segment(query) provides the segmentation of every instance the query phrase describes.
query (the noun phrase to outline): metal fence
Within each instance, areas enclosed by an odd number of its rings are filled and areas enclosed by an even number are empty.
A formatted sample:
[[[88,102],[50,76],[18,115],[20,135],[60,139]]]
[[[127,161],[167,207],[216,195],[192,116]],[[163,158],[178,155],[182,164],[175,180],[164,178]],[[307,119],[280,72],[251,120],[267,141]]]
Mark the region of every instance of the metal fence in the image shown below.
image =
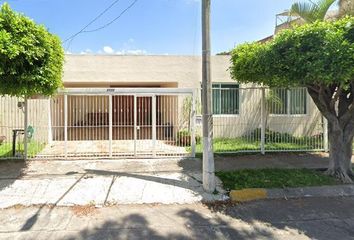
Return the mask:
[[[8,158],[23,157],[26,151],[28,158],[47,159],[99,158],[156,157],[194,156],[195,152],[195,118],[194,89],[132,89],[126,88],[124,89],[68,89],[51,99],[29,99],[21,105],[27,105],[27,124],[25,107],[20,109],[16,106],[23,100],[9,97],[0,98],[2,111],[6,117],[2,122],[0,134],[4,139],[0,149],[11,148],[11,131],[18,129],[21,136],[17,141],[14,153],[0,154],[0,158]],[[12,119],[16,119],[19,123],[15,126]],[[16,115],[10,113],[16,110]]]
[[[213,88],[213,95],[214,148],[214,152],[219,153],[259,152],[263,153],[270,152],[311,151],[325,151],[328,149],[327,130],[326,122],[309,96],[305,88],[277,89],[273,89],[257,87],[241,88],[236,85],[224,84],[216,84]],[[202,143],[197,146],[197,151],[202,152]]]
[[[0,97],[0,158],[23,158],[27,151],[27,158],[50,159],[97,158],[154,157],[194,156],[196,152],[202,152],[201,131],[201,101],[197,90],[191,89],[68,89],[51,99],[41,98],[25,100],[8,96]],[[304,89],[271,89],[255,87],[245,88],[230,84],[215,84],[213,88],[214,152],[219,153],[309,151],[325,151],[328,147],[326,122]]]

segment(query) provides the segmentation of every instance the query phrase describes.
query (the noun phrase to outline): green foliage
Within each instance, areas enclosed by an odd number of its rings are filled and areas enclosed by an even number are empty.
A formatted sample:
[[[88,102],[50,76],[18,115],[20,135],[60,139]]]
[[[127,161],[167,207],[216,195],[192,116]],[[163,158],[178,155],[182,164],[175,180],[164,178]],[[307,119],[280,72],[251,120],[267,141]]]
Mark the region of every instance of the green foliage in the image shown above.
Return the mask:
[[[228,190],[251,188],[274,188],[299,187],[329,185],[340,184],[335,179],[322,173],[318,171],[306,169],[246,169],[244,170],[240,170],[229,172],[217,172],[216,175],[222,180],[224,188]]]
[[[191,135],[190,131],[187,130],[187,129],[183,129],[177,132],[177,144],[181,146],[190,146],[191,144]]]
[[[27,97],[35,95],[52,95],[56,90],[62,86],[62,77],[64,56],[64,52],[62,48],[60,39],[48,32],[44,26],[38,25],[32,20],[21,14],[14,12],[6,3],[2,5],[0,12],[0,95],[26,96]]]
[[[184,137],[192,136],[191,135],[191,134],[187,129],[183,129],[177,132],[177,138]]]
[[[45,143],[41,143],[33,141],[32,141],[28,143],[28,157],[34,157],[44,149],[46,145]],[[2,158],[7,159],[5,158],[10,158],[14,157],[12,154],[12,143],[8,142],[4,142],[6,143],[0,144],[0,159]],[[16,144],[16,153],[20,153],[20,155],[23,155],[24,150],[24,146],[23,142]]]
[[[258,43],[249,43],[238,46],[232,53],[232,65],[230,68],[232,78],[239,82],[246,83],[252,82],[267,85],[271,87],[292,87],[312,85],[327,85],[334,84],[349,85],[350,81],[354,79],[354,17],[349,17],[333,22],[316,22],[312,24],[308,24],[291,29],[283,31],[276,36],[273,41],[264,44]]]
[[[267,129],[265,135],[265,148],[267,151],[282,150],[305,150],[314,150],[323,148],[323,135],[318,135],[306,137],[297,137],[290,135],[292,134],[278,132]],[[213,141],[213,149],[214,153],[235,153],[245,151],[260,151],[261,141],[260,143],[261,135],[261,129],[256,129],[251,132],[241,137],[231,138],[215,138]],[[197,142],[196,149],[196,153],[202,153],[203,149],[202,142]]]
[[[283,140],[284,141],[289,141],[296,140],[296,138],[290,134],[288,133],[283,133],[275,131],[273,131],[267,128],[266,130],[265,128],[265,140],[268,142],[279,142]],[[260,139],[261,137],[261,130],[262,129],[259,128],[255,129],[251,132],[250,133],[245,135],[244,137],[246,138],[255,139]]]
[[[218,56],[225,56],[226,54],[226,56],[230,55],[230,51],[225,51],[215,54]]]

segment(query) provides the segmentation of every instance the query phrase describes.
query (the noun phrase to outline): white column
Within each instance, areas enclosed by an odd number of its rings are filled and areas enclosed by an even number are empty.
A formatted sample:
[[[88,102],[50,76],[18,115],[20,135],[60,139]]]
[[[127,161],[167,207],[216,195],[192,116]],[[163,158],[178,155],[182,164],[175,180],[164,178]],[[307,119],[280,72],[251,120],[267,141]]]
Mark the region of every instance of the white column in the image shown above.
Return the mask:
[[[156,132],[156,109],[156,96],[155,94],[152,98],[152,133],[153,149],[153,157],[156,157],[156,137],[157,139]]]
[[[112,158],[112,145],[113,135],[112,137],[113,133],[113,118],[112,114],[113,116],[112,101],[112,95],[109,95],[109,157]]]
[[[136,158],[137,154],[137,97],[138,96],[134,95],[134,155]]]
[[[190,119],[191,135],[191,153],[193,158],[195,158],[196,152],[196,136],[195,132],[196,132],[195,126],[196,108],[196,96],[195,91],[193,91],[192,98],[192,106]]]
[[[265,89],[263,86],[261,89],[261,154],[265,155],[265,135],[266,125],[265,127],[266,121],[266,108],[265,103],[266,105],[265,93]]]
[[[212,85],[211,74],[211,67],[210,60],[211,56],[210,47],[210,14],[211,0],[202,0],[202,65],[202,75],[203,97],[203,149],[203,184],[204,190],[210,193],[215,192],[215,168],[214,164],[213,141],[213,126],[212,103],[211,98],[212,92],[211,83]]]
[[[51,98],[48,98],[48,144],[52,144],[53,139],[52,126],[52,122],[51,113],[52,115],[51,108]]]
[[[68,109],[67,94],[65,94],[64,97],[64,147],[65,159],[67,158],[68,150]]]
[[[324,116],[323,118],[323,143],[324,151],[327,152],[329,151],[329,147],[328,134],[328,122],[326,118]]]
[[[24,136],[24,160],[26,161],[28,157],[28,137],[27,133],[28,123],[28,102],[27,98],[25,98],[24,103]]]

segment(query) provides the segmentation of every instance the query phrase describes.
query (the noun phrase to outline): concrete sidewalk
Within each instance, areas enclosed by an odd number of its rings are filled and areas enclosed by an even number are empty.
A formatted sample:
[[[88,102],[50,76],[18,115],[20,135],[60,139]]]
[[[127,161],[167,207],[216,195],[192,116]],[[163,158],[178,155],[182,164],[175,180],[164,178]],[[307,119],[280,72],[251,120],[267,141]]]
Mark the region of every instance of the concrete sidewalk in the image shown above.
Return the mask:
[[[205,193],[202,186],[202,164],[200,159],[188,159],[184,160],[176,159],[126,159],[124,160],[62,161],[53,161],[5,162],[0,162],[0,208],[5,208],[16,205],[52,204],[58,206],[84,205],[89,204],[97,206],[105,206],[114,204],[175,203],[181,204],[208,201],[223,200],[227,198],[220,182],[217,178],[217,192],[213,194]],[[249,155],[229,157],[216,157],[216,170],[228,170],[247,168],[326,168],[328,160],[324,154],[288,154]]]
[[[17,205],[32,206],[30,205],[46,204],[60,206],[86,205],[103,206],[121,204],[135,204],[158,203],[169,204],[176,203],[180,204],[224,200],[226,197],[219,181],[218,182],[217,193],[211,194],[204,192],[201,182],[202,177],[200,173],[160,173],[156,174],[152,173],[126,173],[116,172],[94,169],[87,169],[85,174],[80,174],[70,175],[42,176],[38,177],[32,176],[23,177],[19,179],[6,179],[0,180],[0,208],[5,208]]]

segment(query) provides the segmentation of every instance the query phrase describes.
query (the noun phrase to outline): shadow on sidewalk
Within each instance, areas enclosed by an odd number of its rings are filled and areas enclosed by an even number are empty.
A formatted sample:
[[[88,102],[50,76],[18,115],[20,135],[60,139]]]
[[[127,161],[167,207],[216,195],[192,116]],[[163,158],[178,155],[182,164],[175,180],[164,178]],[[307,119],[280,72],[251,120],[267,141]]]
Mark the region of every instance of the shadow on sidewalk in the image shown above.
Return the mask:
[[[98,240],[105,239],[153,239],[157,240],[170,239],[251,239],[273,239],[274,237],[272,232],[265,229],[256,227],[252,229],[242,228],[238,228],[219,218],[209,218],[199,213],[188,208],[177,211],[177,216],[173,216],[174,218],[179,217],[182,222],[180,223],[176,223],[174,227],[160,227],[158,223],[151,224],[143,215],[137,214],[132,214],[127,216],[120,220],[115,221],[111,220],[105,222],[99,226],[82,230],[77,234],[62,238],[67,240],[86,239]]]
[[[191,185],[189,181],[192,180],[199,182],[195,179],[188,175],[187,174],[185,179],[176,179],[168,178],[157,176],[153,176],[150,174],[144,174],[146,175],[138,174],[121,172],[111,171],[101,170],[89,169],[85,169],[85,170],[87,174],[91,174],[105,176],[109,176],[126,177],[139,179],[147,181],[159,183],[178,187],[192,190],[196,190],[195,189],[194,185]]]
[[[41,205],[34,215],[26,220],[25,224],[21,227],[20,231],[27,231],[31,229],[36,223],[43,208],[47,206],[48,205],[44,204],[42,205]],[[82,176],[75,181],[66,191],[65,193],[60,196],[55,203],[51,206],[50,211],[46,214],[49,215],[50,215],[53,210],[62,199],[86,176],[86,174],[82,174]]]
[[[14,183],[16,179],[20,178],[24,175],[25,171],[27,168],[27,164],[25,161],[21,160],[0,160],[0,181],[1,179],[0,187],[0,191],[5,188],[13,184]]]

